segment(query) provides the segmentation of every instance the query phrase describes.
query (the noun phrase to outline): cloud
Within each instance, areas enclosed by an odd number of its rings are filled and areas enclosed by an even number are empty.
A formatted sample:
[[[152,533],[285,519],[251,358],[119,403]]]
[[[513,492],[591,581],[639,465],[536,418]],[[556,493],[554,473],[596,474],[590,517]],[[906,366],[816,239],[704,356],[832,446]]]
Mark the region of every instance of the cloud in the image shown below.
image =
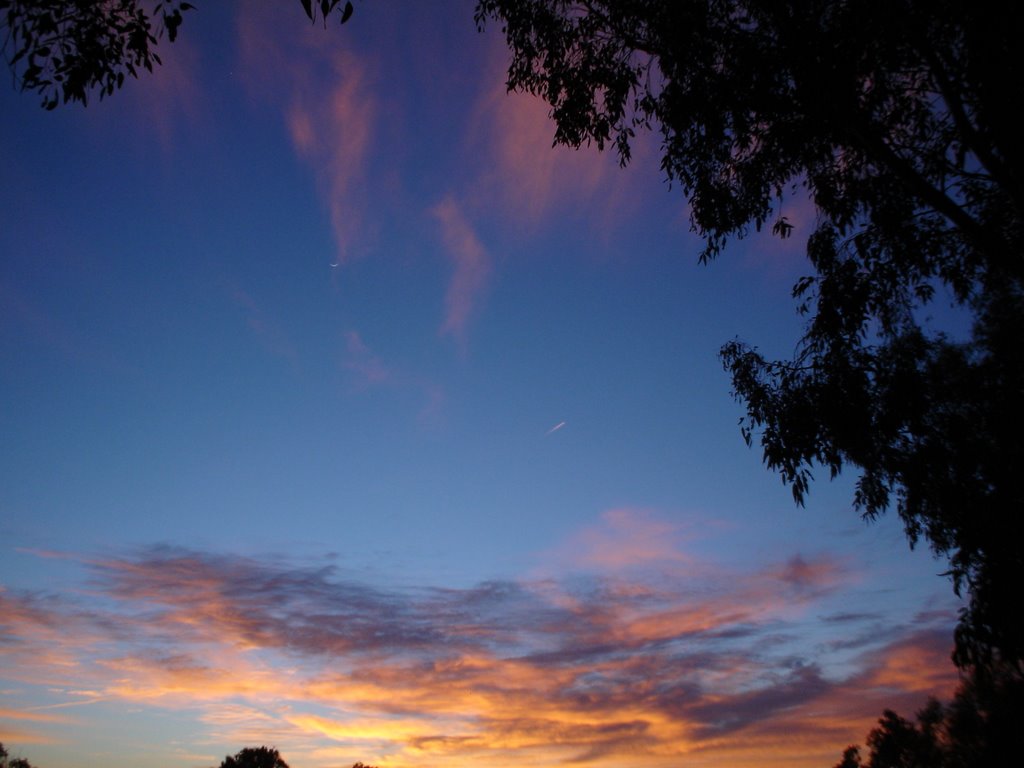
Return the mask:
[[[603,512],[600,524],[582,530],[565,544],[558,559],[564,562],[567,556],[576,567],[616,571],[631,567],[649,565],[680,564],[688,560],[681,547],[680,525],[667,522],[642,509],[619,508]]]
[[[43,744],[52,743],[54,739],[45,733],[38,730],[32,725],[65,725],[71,721],[66,718],[49,714],[21,710],[0,706],[0,744]]]
[[[794,766],[832,760],[844,745],[861,738],[883,707],[898,702],[913,710],[930,693],[947,694],[956,678],[948,661],[952,616],[913,616],[835,671],[827,644],[807,642],[794,600],[816,611],[829,589],[850,588],[842,573],[826,567],[827,558],[794,557],[747,573],[719,573],[696,587],[680,570],[668,581],[649,571],[622,570],[635,563],[689,563],[655,538],[673,541],[673,529],[650,514],[618,510],[605,515],[604,526],[631,535],[623,561],[609,556],[601,539],[585,553],[590,569],[543,580],[485,582],[471,588],[382,589],[352,579],[334,566],[301,565],[273,557],[252,558],[162,546],[115,558],[82,561],[90,576],[90,589],[64,595],[1,592],[3,678],[59,689],[47,695],[79,701],[68,689],[83,690],[126,704],[194,711],[218,739],[247,744],[273,737],[279,749],[326,762],[361,759],[392,765],[468,765],[485,761],[553,766],[560,763],[666,765],[697,758],[752,766],[771,753],[787,754]],[[847,615],[840,628],[846,635],[874,630]]]
[[[273,355],[287,360],[294,365],[298,362],[299,357],[297,349],[286,331],[270,318],[253,296],[237,285],[229,285],[228,291],[232,304],[244,313],[246,325],[258,341]]]
[[[280,109],[295,151],[314,170],[320,194],[327,209],[337,248],[337,260],[342,263],[351,257],[354,243],[362,227],[363,211],[356,185],[363,181],[377,110],[376,101],[369,91],[369,75],[365,62],[352,52],[339,46],[336,37],[299,22],[291,8],[269,10],[262,6],[258,13],[247,7],[239,10],[238,23],[240,62],[243,78],[256,98],[268,100]]]
[[[372,352],[363,341],[358,331],[349,329],[344,335],[346,352],[343,366],[357,377],[357,386],[363,388],[380,384],[386,382],[392,378],[392,374],[381,358]]]
[[[491,258],[466,219],[460,205],[449,195],[433,208],[432,213],[440,223],[442,239],[454,269],[445,297],[445,315],[440,329],[441,335],[450,335],[464,345],[470,320],[478,307],[492,271]]]
[[[392,365],[366,343],[358,330],[350,329],[343,333],[344,349],[340,365],[349,375],[348,384],[354,392],[363,392],[381,387],[400,392],[412,392],[420,401],[415,418],[420,427],[429,428],[442,421],[445,398],[444,389],[431,380],[404,372],[400,366]]]
[[[594,148],[573,149],[551,145],[555,127],[548,115],[549,107],[542,99],[530,95],[507,92],[504,68],[495,67],[474,108],[470,132],[472,144],[482,146],[488,160],[478,184],[490,195],[486,199],[500,199],[504,212],[518,223],[534,224],[570,203],[574,206],[593,204],[598,192],[607,193],[618,167],[610,153],[600,153]]]
[[[133,83],[126,83],[126,103],[139,114],[136,124],[144,124],[151,131],[156,133],[165,154],[169,159],[172,155],[175,133],[185,126],[197,133],[204,128],[208,111],[207,98],[201,85],[202,81],[200,56],[197,47],[190,42],[187,35],[182,35],[171,45],[160,47],[161,65],[152,72],[143,74],[144,81],[136,87]],[[199,19],[189,19],[190,22],[201,23]]]
[[[534,229],[555,217],[585,216],[585,226],[593,232],[608,234],[611,227],[628,220],[647,196],[637,182],[648,186],[652,172],[657,179],[657,137],[643,132],[632,141],[633,160],[626,169],[621,168],[614,148],[607,146],[603,152],[586,143],[578,149],[552,144],[556,127],[551,117],[549,105],[540,97],[507,90],[507,47],[498,35],[481,79],[482,85],[468,121],[464,143],[474,159],[480,158],[478,175],[468,182],[467,200],[487,201],[488,209],[500,211],[502,219],[518,228]]]

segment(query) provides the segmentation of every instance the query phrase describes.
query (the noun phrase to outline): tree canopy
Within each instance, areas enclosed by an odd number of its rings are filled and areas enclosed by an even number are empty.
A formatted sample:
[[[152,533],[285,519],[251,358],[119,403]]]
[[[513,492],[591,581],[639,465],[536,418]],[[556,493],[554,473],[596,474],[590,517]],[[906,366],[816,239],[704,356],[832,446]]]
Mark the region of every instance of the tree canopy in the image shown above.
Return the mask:
[[[261,746],[259,747],[246,747],[242,749],[233,756],[226,756],[218,768],[290,768],[276,748]]]
[[[1024,65],[1017,49],[1024,27],[1022,9],[963,0],[869,2],[865,0],[479,0],[477,24],[499,23],[512,52],[507,87],[539,95],[550,105],[556,145],[613,147],[625,165],[637,130],[656,130],[662,138],[661,169],[690,202],[692,228],[705,239],[702,262],[718,256],[730,240],[769,225],[779,237],[806,235],[811,272],[792,289],[807,326],[792,358],[773,361],[739,339],[724,344],[720,355],[747,413],[740,426],[748,444],[759,440],[766,465],[779,473],[802,504],[816,469],[836,475],[847,466],[859,472],[853,504],[870,519],[895,506],[912,544],[923,537],[935,552],[948,557],[954,588],[971,596],[958,628],[956,660],[961,664],[988,663],[996,655],[1019,663],[1024,657],[1024,638],[1016,584],[1024,583],[1024,500],[1017,472],[1024,463],[1024,344],[1022,235],[1024,231],[1024,166],[1014,105],[1024,96]],[[813,232],[795,233],[785,206],[806,197],[816,210]],[[928,320],[949,303],[970,320],[970,330],[959,334]]]
[[[859,746],[848,746],[836,768],[972,768],[976,766],[988,768],[1009,768],[1020,763],[1024,740],[1019,725],[1020,712],[1024,709],[1024,682],[1016,675],[975,673],[963,680],[951,702],[945,705],[932,698],[916,715],[915,721],[908,720],[887,709],[865,739],[869,754],[864,762]]]

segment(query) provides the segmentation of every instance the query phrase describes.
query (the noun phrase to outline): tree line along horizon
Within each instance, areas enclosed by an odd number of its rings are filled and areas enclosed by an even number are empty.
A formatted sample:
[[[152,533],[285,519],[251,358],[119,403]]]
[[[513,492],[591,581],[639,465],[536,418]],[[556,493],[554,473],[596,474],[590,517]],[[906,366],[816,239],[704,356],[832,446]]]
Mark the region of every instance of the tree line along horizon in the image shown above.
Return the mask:
[[[258,747],[247,747],[243,748],[233,755],[226,755],[217,768],[291,768],[276,748],[263,745]],[[0,742],[0,768],[35,768],[27,758],[21,757],[11,758],[4,745]],[[375,768],[375,766],[367,765],[361,762],[355,762],[350,768]]]
[[[627,165],[638,131],[661,135],[661,170],[688,200],[692,229],[703,238],[702,264],[724,255],[730,242],[762,227],[782,238],[806,235],[809,272],[791,290],[805,329],[790,359],[771,360],[740,338],[724,342],[719,356],[745,409],[740,433],[803,504],[817,470],[834,477],[847,467],[858,473],[852,504],[868,521],[893,510],[901,519],[911,548],[922,542],[947,562],[952,589],[966,598],[953,639],[962,683],[949,707],[926,705],[913,723],[887,711],[868,739],[871,768],[933,742],[949,752],[942,765],[997,765],[1024,737],[1005,725],[1024,716],[1024,622],[1019,589],[1024,582],[1024,433],[1024,190],[1024,150],[1015,106],[1024,100],[1024,6],[980,0],[477,0],[477,27],[499,26],[511,52],[507,89],[533,94],[548,103],[556,144],[612,151]],[[192,2],[0,0],[3,52],[21,90],[36,93],[45,109],[112,96],[127,80],[159,65],[158,40],[176,38]],[[334,0],[298,0],[309,22],[348,24],[373,7]],[[941,295],[971,318],[969,333],[955,338],[921,319]],[[817,213],[812,231],[795,233],[786,205],[807,198]],[[989,761],[971,763],[953,747],[959,738]],[[846,751],[841,766],[860,765],[859,753]],[[980,717],[967,729],[965,711]]]

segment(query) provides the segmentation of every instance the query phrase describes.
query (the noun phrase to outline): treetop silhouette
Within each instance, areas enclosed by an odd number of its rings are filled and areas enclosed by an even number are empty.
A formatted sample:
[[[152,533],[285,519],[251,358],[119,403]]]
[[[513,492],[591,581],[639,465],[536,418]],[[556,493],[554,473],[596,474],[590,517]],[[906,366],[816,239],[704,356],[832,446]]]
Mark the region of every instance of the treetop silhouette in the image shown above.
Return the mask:
[[[276,748],[261,746],[259,747],[246,747],[242,749],[233,756],[226,756],[218,768],[290,768]]]

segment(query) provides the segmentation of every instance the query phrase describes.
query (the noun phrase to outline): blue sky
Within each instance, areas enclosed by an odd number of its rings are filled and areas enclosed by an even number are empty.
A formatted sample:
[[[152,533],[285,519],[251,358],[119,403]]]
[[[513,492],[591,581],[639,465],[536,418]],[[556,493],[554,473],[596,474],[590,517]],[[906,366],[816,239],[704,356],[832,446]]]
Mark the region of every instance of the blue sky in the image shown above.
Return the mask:
[[[928,552],[910,552],[896,519],[865,525],[850,507],[852,478],[817,482],[804,510],[743,442],[717,348],[736,335],[780,356],[791,352],[801,327],[788,289],[806,269],[799,236],[783,242],[755,233],[703,267],[682,196],[660,177],[656,143],[642,137],[626,170],[610,155],[554,149],[544,104],[504,93],[505,50],[498,30],[475,31],[471,3],[362,5],[345,28],[310,26],[297,2],[273,7],[210,2],[187,14],[178,42],[161,48],[165,66],[105,101],[44,113],[32,95],[0,89],[0,361],[0,740],[42,766],[206,766],[247,744],[274,743],[293,766],[509,765],[822,765],[834,760],[888,706],[910,711],[955,682],[948,655],[958,603]],[[806,234],[813,213],[791,202],[784,213]]]

